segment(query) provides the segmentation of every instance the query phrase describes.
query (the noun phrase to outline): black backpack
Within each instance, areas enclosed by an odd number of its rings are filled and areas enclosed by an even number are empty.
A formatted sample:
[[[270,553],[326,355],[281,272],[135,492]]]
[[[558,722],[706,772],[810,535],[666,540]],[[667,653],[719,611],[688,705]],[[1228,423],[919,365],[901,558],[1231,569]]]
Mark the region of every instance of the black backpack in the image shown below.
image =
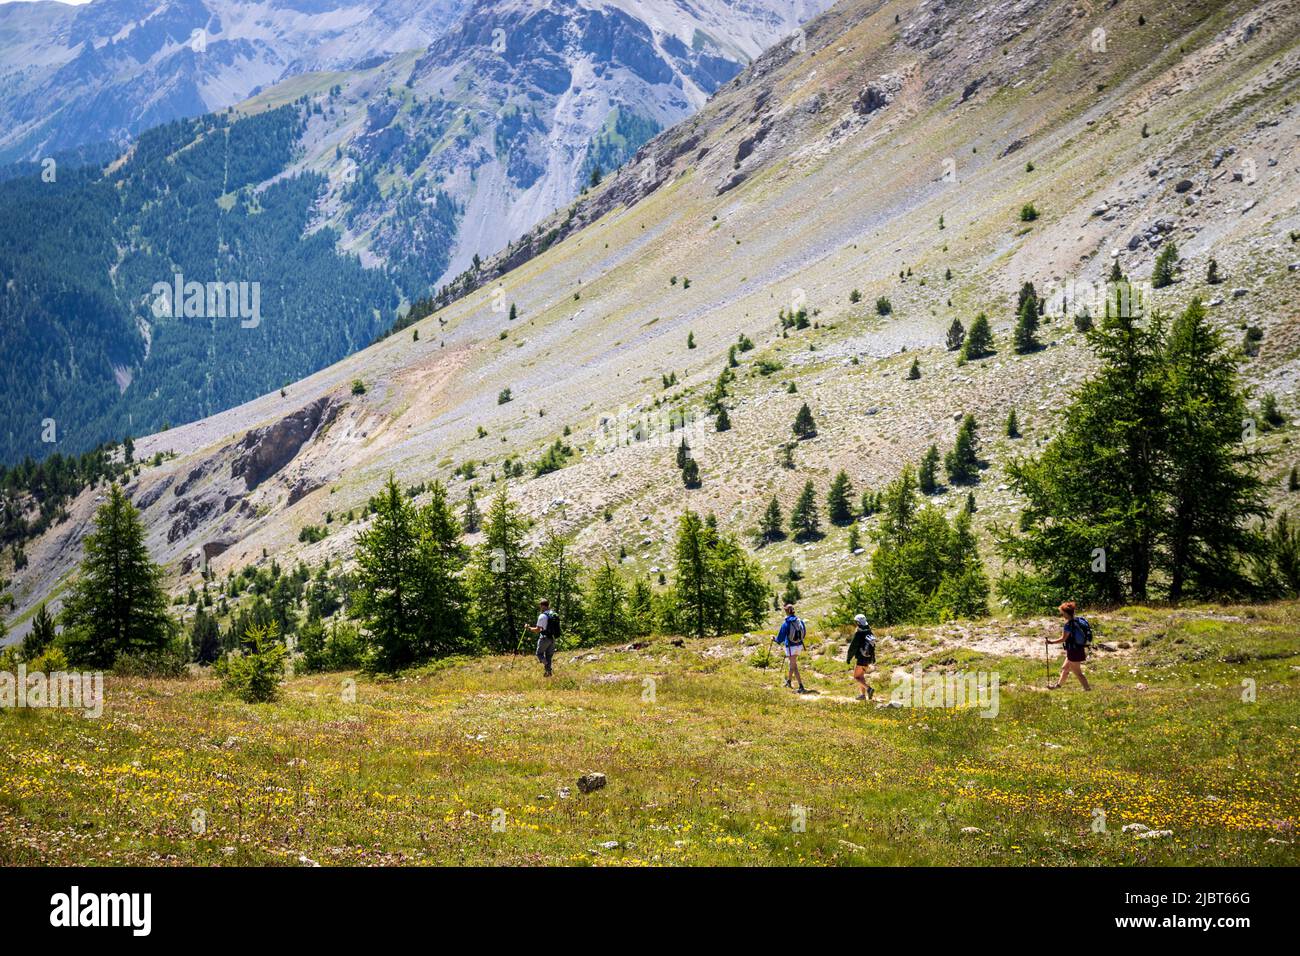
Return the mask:
[[[1070,635],[1067,640],[1067,644],[1076,647],[1085,647],[1092,642],[1093,634],[1091,625],[1085,617],[1076,616],[1071,620],[1074,626],[1070,628]]]
[[[874,636],[869,626],[864,629],[865,632],[861,649],[859,653],[860,658],[871,664],[876,663],[876,645]]]
[[[546,637],[558,640],[560,636],[560,623],[557,615],[552,611],[546,611],[547,621],[544,633]]]

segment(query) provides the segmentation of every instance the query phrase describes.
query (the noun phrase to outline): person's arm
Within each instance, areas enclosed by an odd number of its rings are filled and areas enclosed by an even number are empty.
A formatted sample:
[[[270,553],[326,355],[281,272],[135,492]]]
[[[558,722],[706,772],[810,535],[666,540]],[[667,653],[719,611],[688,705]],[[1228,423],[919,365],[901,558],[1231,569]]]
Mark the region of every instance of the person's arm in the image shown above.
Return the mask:
[[[790,625],[788,619],[783,621],[783,622],[775,639],[775,642],[781,645],[785,645],[787,641],[788,633]]]

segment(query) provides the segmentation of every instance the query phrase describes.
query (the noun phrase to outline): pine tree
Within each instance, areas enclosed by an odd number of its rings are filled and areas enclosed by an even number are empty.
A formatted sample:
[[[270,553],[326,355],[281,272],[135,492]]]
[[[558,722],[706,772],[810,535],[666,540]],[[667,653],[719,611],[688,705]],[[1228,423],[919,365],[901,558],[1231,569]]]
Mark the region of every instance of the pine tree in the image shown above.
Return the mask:
[[[935,494],[938,489],[938,470],[940,459],[940,455],[936,445],[932,444],[923,457],[918,472],[918,487],[922,494],[929,495]]]
[[[701,487],[702,483],[699,467],[697,461],[693,458],[688,458],[682,468],[682,477],[684,485],[687,489],[697,489]]]
[[[1163,457],[1171,476],[1169,526],[1162,536],[1161,563],[1167,565],[1169,599],[1178,601],[1188,589],[1202,595],[1240,593],[1246,585],[1241,565],[1231,556],[1256,556],[1262,544],[1252,526],[1255,520],[1268,517],[1263,484],[1257,472],[1268,456],[1239,441],[1246,405],[1234,357],[1219,331],[1210,324],[1200,300],[1195,298],[1172,325],[1166,346],[1167,382]]]
[[[910,380],[918,380],[921,376],[921,372],[918,358],[914,358],[913,362],[910,367],[907,377]]]
[[[977,481],[979,477],[980,463],[978,457],[978,426],[973,415],[967,414],[959,427],[953,449],[949,451],[944,460],[945,470],[950,481],[954,484],[968,484]]]
[[[1179,255],[1176,244],[1171,240],[1163,246],[1157,256],[1152,275],[1152,286],[1157,289],[1166,287],[1174,283],[1179,261]]]
[[[1288,482],[1288,491],[1293,492],[1300,491],[1300,468],[1293,466],[1290,471]]]
[[[852,496],[852,484],[846,472],[841,470],[833,480],[828,493],[827,502],[827,513],[828,519],[833,525],[842,526],[850,523],[853,519],[851,500]]]
[[[1007,416],[1005,431],[1008,438],[1016,439],[1021,437],[1016,411],[1013,407]]]
[[[730,430],[731,423],[725,406],[720,406],[715,421],[715,427],[717,432],[724,432]]]
[[[22,643],[23,656],[29,661],[33,660],[42,654],[53,645],[56,637],[54,620],[48,612],[46,603],[42,603],[38,608],[33,618],[32,628]]]
[[[681,517],[675,549],[676,576],[669,600],[670,618],[683,632],[697,636],[718,635],[748,628],[757,624],[764,615],[768,588],[757,565],[731,536],[718,534],[715,521],[701,520],[697,514],[689,510]]]
[[[865,489],[862,494],[860,504],[861,512],[863,517],[869,517],[876,513],[878,509],[878,496],[869,489]]]
[[[534,602],[538,598],[535,569],[524,551],[527,523],[503,487],[494,498],[486,516],[483,531],[484,541],[476,550],[470,565],[467,582],[471,603],[471,625],[485,648],[495,651],[518,651],[523,641],[523,625],[533,623]]]
[[[1065,415],[1063,427],[1037,458],[1012,460],[1006,468],[1012,487],[1027,500],[1019,533],[1003,529],[997,532],[999,550],[1008,561],[1025,569],[1020,576],[1007,578],[1043,596],[1067,594],[1076,599],[1110,604],[1146,599],[1162,527],[1166,525],[1161,444],[1166,427],[1164,418],[1166,378],[1163,368],[1163,323],[1159,313],[1140,325],[1132,316],[1109,314],[1088,339],[1101,361],[1100,371],[1080,388]]]
[[[680,469],[685,469],[687,463],[691,458],[691,450],[685,437],[683,437],[676,453],[676,466]]]
[[[949,351],[957,351],[961,350],[966,337],[966,331],[959,319],[954,318],[948,330],[946,337],[946,346]]]
[[[790,527],[797,540],[807,540],[818,537],[820,531],[820,520],[813,483],[810,479],[805,485],[791,513]]]
[[[861,548],[861,544],[859,530],[856,524],[850,526],[848,535],[847,546],[850,553],[855,553]]]
[[[627,615],[631,633],[636,636],[647,636],[655,629],[655,608],[653,591],[648,581],[641,577],[637,577],[633,584],[629,598]]]
[[[715,540],[706,525],[695,512],[688,510],[681,516],[675,547],[676,574],[674,584],[674,595],[681,626],[688,633],[698,637],[704,636],[719,599],[717,582],[712,567]]]
[[[771,543],[784,537],[782,510],[775,494],[771,499],[760,521],[759,531],[761,540],[765,543]]]
[[[586,572],[581,562],[574,554],[572,539],[567,535],[548,531],[546,538],[531,561],[536,577],[535,587],[539,597],[546,596],[550,609],[559,619],[566,639],[572,640],[585,634],[587,627],[587,597],[581,582]]]
[[[453,512],[444,485],[435,479],[429,490],[430,501],[415,514],[415,529],[417,536],[417,560],[412,588],[418,623],[414,651],[418,660],[471,650],[473,646],[467,635],[468,628],[469,602],[461,574],[469,553],[462,540],[462,529]]]
[[[1218,284],[1222,281],[1219,272],[1218,264],[1216,259],[1211,256],[1207,267],[1206,282],[1211,285]]]
[[[800,439],[813,438],[818,432],[810,409],[806,401],[801,407],[792,426],[792,430],[795,436]]]
[[[512,302],[510,306],[508,318],[509,321],[515,321],[517,318],[517,308],[516,304]]]
[[[189,640],[192,661],[206,666],[213,663],[219,658],[221,652],[220,629],[217,620],[201,608],[197,611],[191,626]]]
[[[1024,354],[1039,350],[1041,345],[1036,336],[1039,324],[1037,305],[1037,300],[1032,297],[1024,300],[1019,313],[1017,322],[1014,332],[1014,348],[1017,353]]]
[[[592,637],[597,640],[613,642],[625,639],[632,628],[629,615],[627,590],[621,575],[607,558],[597,568],[592,577],[586,618]]]
[[[970,361],[986,357],[993,354],[993,338],[990,324],[985,313],[981,312],[975,317],[963,343],[960,356],[963,361]]]
[[[167,612],[167,598],[162,586],[162,570],[150,559],[138,513],[116,483],[94,518],[95,528],[86,538],[80,576],[74,583],[62,612],[66,650],[71,664],[109,669],[121,655],[162,650],[176,627]]]
[[[387,483],[375,500],[374,521],[357,539],[357,592],[354,606],[365,629],[375,665],[379,670],[393,670],[416,662],[420,611],[414,586],[417,570],[417,530],[412,509],[390,473]]]
[[[463,510],[461,521],[464,533],[469,534],[477,533],[481,526],[481,514],[476,502],[474,490],[472,486],[468,490],[467,500]]]

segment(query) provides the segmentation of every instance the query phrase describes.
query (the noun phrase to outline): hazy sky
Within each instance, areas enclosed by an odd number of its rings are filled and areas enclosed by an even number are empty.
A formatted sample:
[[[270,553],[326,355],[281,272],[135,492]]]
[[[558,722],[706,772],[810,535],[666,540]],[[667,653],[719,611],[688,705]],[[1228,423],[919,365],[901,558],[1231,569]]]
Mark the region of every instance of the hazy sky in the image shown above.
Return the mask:
[[[90,0],[61,0],[59,1],[74,5],[78,5],[83,3],[90,2]],[[34,0],[0,0],[0,4],[15,2],[34,2]]]

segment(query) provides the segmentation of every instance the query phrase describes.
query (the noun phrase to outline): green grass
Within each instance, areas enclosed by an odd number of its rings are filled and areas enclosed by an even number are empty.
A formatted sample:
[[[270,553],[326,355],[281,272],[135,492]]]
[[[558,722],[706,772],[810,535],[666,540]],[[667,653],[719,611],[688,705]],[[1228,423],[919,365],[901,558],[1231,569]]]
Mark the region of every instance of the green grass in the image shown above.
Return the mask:
[[[278,703],[254,707],[224,696],[215,680],[108,679],[105,712],[99,720],[50,709],[0,712],[0,863],[9,864],[359,864],[1297,864],[1300,648],[1291,605],[1170,612],[1130,609],[1097,618],[1106,641],[1137,635],[1141,646],[1097,655],[1089,670],[1096,690],[1045,692],[1043,660],[932,646],[935,635],[909,628],[907,642],[883,634],[876,686],[886,700],[894,666],[998,671],[1001,712],[989,720],[972,709],[878,707],[857,703],[841,655],[805,660],[805,675],[819,695],[802,700],[781,687],[782,669],[750,667],[737,638],[563,651],[549,683],[529,657],[455,658],[388,681],[357,679],[355,704],[341,692],[350,673],[294,677]],[[607,773],[608,787],[584,796],[575,781],[587,770]],[[1130,822],[1174,833],[1145,841],[1121,831]],[[1106,812],[1106,833],[1093,832],[1093,808]],[[806,830],[796,831],[794,806],[806,808]],[[1241,700],[1246,679],[1255,682],[1256,702]],[[194,833],[194,810],[206,814],[205,832]]]

